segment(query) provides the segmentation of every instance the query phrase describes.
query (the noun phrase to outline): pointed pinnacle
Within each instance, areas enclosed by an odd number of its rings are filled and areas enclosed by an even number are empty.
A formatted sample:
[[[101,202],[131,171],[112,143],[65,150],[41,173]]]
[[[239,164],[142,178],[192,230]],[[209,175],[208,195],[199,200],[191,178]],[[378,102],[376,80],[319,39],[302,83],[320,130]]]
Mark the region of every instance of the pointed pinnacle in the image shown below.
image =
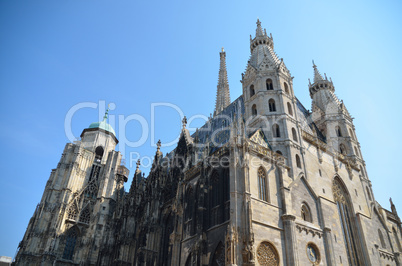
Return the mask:
[[[261,21],[260,23],[259,19],[257,19],[257,24],[256,22],[257,26],[256,33],[256,37],[263,36],[263,31],[261,25]]]
[[[318,70],[316,65],[315,64],[313,59],[312,63],[313,61],[314,77],[314,83],[321,80],[324,80],[322,76]]]

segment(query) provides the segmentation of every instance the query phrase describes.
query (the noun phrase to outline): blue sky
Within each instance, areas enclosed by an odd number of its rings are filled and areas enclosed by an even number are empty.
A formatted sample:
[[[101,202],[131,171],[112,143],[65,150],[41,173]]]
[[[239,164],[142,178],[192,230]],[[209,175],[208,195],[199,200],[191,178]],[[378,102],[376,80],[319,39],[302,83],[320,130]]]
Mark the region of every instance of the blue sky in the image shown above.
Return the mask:
[[[95,104],[104,101],[115,105],[111,118],[116,120],[115,129],[119,136],[118,116],[138,115],[150,123],[151,104],[163,102],[175,104],[189,117],[200,114],[208,116],[214,108],[219,62],[219,51],[223,45],[227,53],[227,67],[232,100],[240,96],[242,89],[239,80],[249,57],[249,34],[254,36],[257,16],[262,22],[262,26],[273,35],[276,53],[281,57],[294,77],[294,92],[306,108],[310,109],[311,103],[308,91],[308,78],[313,78],[312,58],[321,72],[332,78],[338,98],[342,99],[355,120],[356,131],[377,201],[388,209],[390,195],[402,215],[402,182],[398,169],[402,159],[400,110],[401,86],[399,80],[402,72],[400,43],[402,43],[402,4],[398,1],[223,1],[162,1],[48,0],[22,1],[0,0],[0,97],[1,101],[0,136],[1,153],[0,200],[0,255],[13,256],[36,206],[39,202],[51,170],[56,167],[68,139],[65,132],[65,118],[71,108],[85,102]],[[181,120],[177,112],[168,107],[155,108],[155,140],[161,139],[162,144],[173,141],[180,132]],[[77,138],[91,122],[100,120],[99,109],[88,108],[78,109],[72,118],[72,132]],[[142,156],[153,156],[156,150],[149,139],[138,148],[124,148],[127,164],[130,169],[129,152],[137,152]],[[124,132],[127,139],[134,142],[140,139],[142,131],[140,122],[134,120],[128,123]],[[202,125],[202,119],[197,119],[190,125],[194,127]],[[173,149],[164,145],[161,150],[165,153]],[[132,173],[126,186],[130,185]]]

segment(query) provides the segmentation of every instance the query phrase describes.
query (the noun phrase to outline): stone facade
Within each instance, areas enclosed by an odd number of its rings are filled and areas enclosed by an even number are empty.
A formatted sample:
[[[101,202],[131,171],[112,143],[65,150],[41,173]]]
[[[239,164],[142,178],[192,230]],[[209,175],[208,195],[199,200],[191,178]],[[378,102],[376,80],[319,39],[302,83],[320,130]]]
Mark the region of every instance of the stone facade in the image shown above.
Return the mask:
[[[337,98],[332,80],[322,76],[313,63],[314,79],[309,88],[313,111],[307,111],[294,95],[292,78],[282,59],[275,54],[273,40],[257,21],[256,36],[250,39],[251,56],[242,78],[243,94],[234,101],[230,102],[224,49],[220,54],[221,61],[214,116],[191,136],[187,128],[185,118],[177,147],[165,156],[161,153],[159,141],[151,171],[147,178],[140,172],[138,163],[129,192],[124,192],[123,183],[127,181],[128,171],[121,163],[121,155],[114,150],[117,140],[112,129],[100,123],[83,131],[80,143],[67,144],[57,169],[53,170],[40,203],[30,221],[16,258],[17,265],[346,265],[401,265],[401,221],[391,200],[391,211],[382,208],[375,200],[351,116],[342,101]]]

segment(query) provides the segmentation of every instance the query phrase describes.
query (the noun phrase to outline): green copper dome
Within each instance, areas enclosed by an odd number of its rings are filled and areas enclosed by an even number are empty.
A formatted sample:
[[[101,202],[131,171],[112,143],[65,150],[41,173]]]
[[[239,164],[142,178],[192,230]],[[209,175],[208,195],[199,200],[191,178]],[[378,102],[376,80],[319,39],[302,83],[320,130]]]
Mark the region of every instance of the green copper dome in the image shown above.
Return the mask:
[[[98,122],[94,122],[90,124],[89,128],[97,128],[102,129],[104,130],[112,133],[116,136],[115,132],[111,125],[109,125],[106,121],[106,119],[102,120],[104,121]]]
[[[106,122],[106,121],[108,117],[109,107],[106,111],[104,118],[103,116],[103,121],[99,122],[94,122],[90,124],[89,128],[97,128],[102,129],[108,132],[113,133],[114,136],[116,136],[115,132],[111,125]]]

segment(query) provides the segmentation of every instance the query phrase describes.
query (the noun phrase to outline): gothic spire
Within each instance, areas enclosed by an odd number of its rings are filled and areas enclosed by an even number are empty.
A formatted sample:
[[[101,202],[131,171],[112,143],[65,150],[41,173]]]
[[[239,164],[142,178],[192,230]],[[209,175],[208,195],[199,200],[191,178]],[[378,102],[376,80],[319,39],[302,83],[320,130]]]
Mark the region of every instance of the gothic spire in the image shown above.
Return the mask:
[[[256,33],[256,37],[264,36],[264,33],[261,26],[261,23],[258,18],[256,23],[257,25]]]
[[[222,47],[222,51],[220,53],[220,65],[218,82],[217,89],[216,105],[215,106],[214,116],[221,112],[224,109],[230,104],[230,95],[226,66],[226,53]]]
[[[316,83],[316,82],[324,80],[322,76],[318,70],[316,65],[315,64],[313,59],[314,76],[314,83]]]

